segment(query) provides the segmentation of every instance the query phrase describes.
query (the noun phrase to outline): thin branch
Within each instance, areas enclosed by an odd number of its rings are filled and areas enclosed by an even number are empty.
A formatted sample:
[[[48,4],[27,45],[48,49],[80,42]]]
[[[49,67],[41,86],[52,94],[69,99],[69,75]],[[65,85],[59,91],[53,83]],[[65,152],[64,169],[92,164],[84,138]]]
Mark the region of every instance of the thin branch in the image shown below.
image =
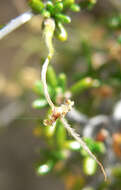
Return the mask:
[[[46,79],[47,69],[51,59],[52,59],[54,52],[54,50],[52,42],[53,37],[55,28],[55,21],[52,19],[46,19],[44,23],[45,29],[44,27],[44,32],[45,42],[49,52],[47,57],[42,67],[41,76],[42,81],[43,85],[44,91],[45,96],[48,103],[52,109],[53,110],[55,106],[54,105],[51,99],[48,91]]]
[[[48,89],[46,81],[46,75],[49,62],[50,61],[48,57],[47,57],[42,67],[41,76],[42,82],[43,84],[44,94],[48,103],[52,109],[55,107],[52,101],[48,92]]]
[[[107,176],[103,166],[101,163],[96,157],[90,150],[86,144],[81,138],[79,134],[76,133],[74,129],[70,127],[70,126],[64,118],[61,118],[61,120],[67,130],[75,140],[77,140],[88,154],[97,162],[101,169],[104,175],[105,181],[107,180]]]
[[[0,39],[4,38],[6,36],[10,33],[12,32],[19,27],[28,21],[32,18],[34,14],[30,11],[29,11],[27,12],[26,12],[20,15],[14,19],[13,19],[4,27],[0,30]]]

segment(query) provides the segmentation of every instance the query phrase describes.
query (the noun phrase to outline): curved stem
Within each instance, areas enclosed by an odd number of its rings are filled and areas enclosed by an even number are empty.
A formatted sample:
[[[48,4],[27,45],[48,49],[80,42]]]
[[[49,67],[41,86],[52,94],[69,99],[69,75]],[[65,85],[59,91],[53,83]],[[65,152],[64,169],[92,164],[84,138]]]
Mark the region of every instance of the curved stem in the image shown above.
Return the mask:
[[[64,118],[61,118],[61,120],[63,123],[68,132],[70,133],[73,138],[74,136],[74,140],[75,138],[81,145],[88,154],[97,162],[101,169],[104,175],[105,181],[107,180],[107,176],[103,166],[101,163],[96,157],[90,150],[86,144],[81,138],[79,134],[76,133],[74,129],[70,127],[70,126]]]
[[[51,60],[54,53],[54,50],[52,42],[54,32],[55,28],[55,21],[51,18],[47,19],[46,19],[44,23],[45,27],[44,30],[45,42],[48,49],[49,53],[42,67],[41,76],[44,89],[44,93],[47,101],[51,108],[53,109],[55,107],[50,97],[47,86],[46,78],[47,70],[50,60]]]
[[[26,12],[13,19],[5,26],[1,29],[0,30],[0,39],[4,38],[6,36],[13,31],[28,21],[32,18],[34,14],[30,11]]]
[[[47,101],[51,108],[53,109],[55,107],[52,101],[48,92],[48,90],[46,80],[46,76],[47,70],[50,60],[50,59],[51,58],[47,57],[42,67],[41,76],[44,89],[44,93]]]

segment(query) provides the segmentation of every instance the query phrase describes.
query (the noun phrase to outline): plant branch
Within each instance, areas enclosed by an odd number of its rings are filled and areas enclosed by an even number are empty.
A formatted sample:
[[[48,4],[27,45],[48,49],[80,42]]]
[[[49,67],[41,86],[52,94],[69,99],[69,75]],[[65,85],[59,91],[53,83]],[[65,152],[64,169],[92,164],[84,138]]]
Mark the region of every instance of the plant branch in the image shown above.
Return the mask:
[[[34,14],[30,11],[28,11],[24,13],[13,19],[4,27],[0,30],[0,39],[4,38],[6,36],[10,33],[12,32],[19,27],[28,21],[32,18]]]
[[[77,140],[88,154],[97,162],[101,169],[104,175],[105,181],[107,180],[107,176],[103,166],[101,163],[96,157],[90,150],[86,144],[81,138],[79,134],[76,133],[74,129],[70,127],[70,126],[64,118],[61,118],[61,120],[67,130],[75,140]]]
[[[46,80],[46,76],[47,70],[50,60],[48,57],[47,57],[42,67],[41,76],[42,81],[43,85],[44,92],[46,99],[48,103],[52,109],[55,107],[52,101],[48,92],[48,89]]]
[[[55,28],[55,23],[53,19],[46,19],[44,23],[45,25],[44,32],[45,42],[49,52],[47,57],[42,67],[41,76],[42,81],[44,90],[44,93],[47,101],[51,108],[54,109],[55,106],[54,105],[50,97],[47,86],[46,78],[47,70],[49,63],[53,56],[54,52],[54,50],[52,42],[54,32]]]

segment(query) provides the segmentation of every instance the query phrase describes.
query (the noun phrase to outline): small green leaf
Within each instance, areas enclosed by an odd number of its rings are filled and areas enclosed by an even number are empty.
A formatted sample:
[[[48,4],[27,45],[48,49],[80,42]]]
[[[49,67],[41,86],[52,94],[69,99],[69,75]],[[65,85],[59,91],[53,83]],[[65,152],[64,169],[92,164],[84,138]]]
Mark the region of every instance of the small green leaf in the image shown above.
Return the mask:
[[[59,22],[57,25],[55,32],[56,36],[59,40],[64,42],[65,41],[67,40],[68,35],[66,30],[63,25]]]
[[[54,12],[55,14],[62,11],[63,9],[63,3],[61,2],[56,2],[54,6]]]
[[[65,142],[64,145],[65,148],[75,151],[79,151],[81,147],[80,143],[76,142],[78,141],[71,140],[69,140]]]
[[[55,90],[55,94],[56,96],[64,94],[63,93],[63,91],[61,87],[56,87]]]
[[[73,94],[77,94],[86,89],[93,87],[99,87],[100,85],[99,81],[97,79],[93,79],[88,77],[85,78],[80,80],[73,85],[70,89],[70,90],[72,93]]]
[[[45,175],[49,173],[53,168],[54,167],[54,163],[53,160],[50,160],[48,161],[44,164],[43,165],[39,165],[36,170],[38,175]]]
[[[62,89],[64,93],[67,87],[67,78],[65,74],[66,73],[61,73],[60,75],[59,73],[58,80],[58,87],[59,85]]]
[[[54,134],[55,132],[55,128],[52,126],[45,126],[43,130],[45,135],[47,138],[51,138]]]
[[[55,14],[55,19],[56,17],[57,21],[59,21],[63,23],[70,23],[71,22],[71,18],[69,16],[59,13],[57,14]]]
[[[63,2],[64,8],[69,8],[69,6],[75,3],[75,0],[64,0]]]
[[[48,66],[47,75],[47,80],[50,86],[52,87],[56,87],[57,85],[57,79],[56,74],[52,66],[50,65]]]
[[[66,138],[66,132],[65,128],[62,123],[58,120],[56,124],[55,137],[55,141],[57,148],[62,148]]]
[[[44,18],[50,18],[51,15],[50,12],[45,9],[43,9],[41,13]]]
[[[54,8],[54,6],[52,2],[50,1],[49,0],[46,4],[46,8],[52,15]]]
[[[53,151],[52,156],[53,154],[53,158],[56,160],[54,161],[60,160],[64,160],[69,156],[68,151],[63,149],[64,150],[61,150]]]
[[[44,95],[44,93],[43,86],[41,81],[37,81],[36,80],[35,85],[33,90],[38,94],[42,96]]]
[[[97,164],[95,160],[90,157],[86,157],[84,160],[83,166],[83,170],[86,175],[94,175],[97,169]]]
[[[70,6],[70,10],[74,12],[79,12],[80,10],[80,6],[77,4],[73,4]]]
[[[35,85],[33,89],[38,95],[43,96],[44,96],[44,93],[43,86],[42,82],[38,80],[38,81],[35,82]],[[54,93],[53,92],[50,86],[48,84],[48,90],[50,95],[53,96]]]
[[[32,107],[36,109],[40,109],[46,107],[48,104],[46,100],[44,99],[37,99],[32,103]]]
[[[29,5],[33,10],[33,11],[37,13],[41,13],[42,9],[43,11],[44,6],[43,2],[42,2],[39,0],[31,0],[29,1]]]
[[[86,9],[91,10],[94,6],[96,4],[97,0],[84,0],[80,2],[80,6],[83,8],[88,8]]]

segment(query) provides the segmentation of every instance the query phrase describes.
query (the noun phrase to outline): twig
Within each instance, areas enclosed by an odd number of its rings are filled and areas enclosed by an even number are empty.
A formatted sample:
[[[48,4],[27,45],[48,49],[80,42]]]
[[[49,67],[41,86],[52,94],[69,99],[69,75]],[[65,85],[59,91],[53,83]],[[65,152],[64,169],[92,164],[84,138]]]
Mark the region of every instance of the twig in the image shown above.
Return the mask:
[[[45,96],[48,103],[52,109],[53,110],[55,106],[54,105],[50,97],[47,86],[46,77],[47,70],[49,63],[53,56],[54,52],[54,50],[52,42],[54,32],[55,28],[55,23],[53,19],[46,19],[44,23],[45,27],[44,32],[45,42],[49,52],[47,57],[42,67],[41,76],[42,81],[43,85],[44,91]]]
[[[0,39],[4,38],[6,36],[13,31],[28,21],[32,18],[34,14],[30,11],[29,11],[27,12],[26,12],[22,14],[14,19],[13,19],[4,27],[0,30]]]
[[[49,62],[50,61],[48,57],[47,57],[42,67],[41,76],[42,82],[43,84],[44,94],[48,103],[53,110],[55,106],[54,105],[52,101],[48,92],[48,89],[46,81],[46,75]]]
[[[44,93],[47,101],[50,106],[52,109],[52,113],[49,119],[50,120],[45,120],[44,123],[46,125],[54,125],[57,119],[60,118],[62,122],[67,130],[75,140],[77,140],[93,159],[97,162],[101,169],[104,175],[106,181],[107,177],[105,171],[102,164],[98,160],[96,157],[90,150],[86,144],[74,130],[70,126],[66,121],[64,118],[66,114],[70,111],[74,103],[69,100],[66,101],[64,106],[64,104],[60,105],[62,106],[57,107],[54,105],[51,99],[47,88],[46,77],[46,76],[48,65],[54,53],[54,51],[52,41],[55,28],[55,23],[53,19],[47,19],[44,24],[45,24],[45,30],[44,30],[46,46],[48,47],[49,52],[48,56],[45,61],[43,65],[41,73],[42,81],[44,89]]]
[[[107,176],[103,166],[101,163],[96,157],[90,150],[86,144],[80,137],[80,135],[76,133],[74,129],[70,127],[70,126],[64,118],[61,118],[61,120],[67,130],[75,140],[77,140],[88,154],[97,162],[101,169],[104,175],[105,181],[107,180]]]

